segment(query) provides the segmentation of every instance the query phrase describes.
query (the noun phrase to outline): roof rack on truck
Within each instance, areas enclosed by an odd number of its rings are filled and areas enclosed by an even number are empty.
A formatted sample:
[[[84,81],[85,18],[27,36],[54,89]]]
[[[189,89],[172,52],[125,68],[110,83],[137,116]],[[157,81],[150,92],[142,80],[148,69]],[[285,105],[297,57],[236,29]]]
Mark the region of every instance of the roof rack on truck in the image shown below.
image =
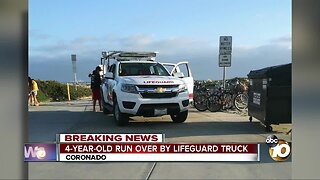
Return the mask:
[[[137,52],[119,51],[110,51],[106,52],[102,52],[102,59],[106,59],[104,60],[110,59],[114,59],[118,61],[128,61],[133,60],[135,61],[140,60],[151,61],[155,61],[155,58],[158,52]]]
[[[106,72],[106,68],[107,70],[110,66],[110,60],[123,61],[155,61],[155,58],[158,53],[159,52],[139,52],[121,51],[102,51],[101,64],[104,75]]]

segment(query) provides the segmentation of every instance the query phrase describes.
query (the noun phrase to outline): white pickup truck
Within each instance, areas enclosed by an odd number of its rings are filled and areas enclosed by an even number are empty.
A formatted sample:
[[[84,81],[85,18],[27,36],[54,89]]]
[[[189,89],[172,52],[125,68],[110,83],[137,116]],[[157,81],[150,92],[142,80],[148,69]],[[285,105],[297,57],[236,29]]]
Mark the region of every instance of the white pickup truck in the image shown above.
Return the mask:
[[[167,66],[173,66],[171,72],[162,64],[155,61],[156,52],[134,52],[111,51],[107,52],[103,52],[103,57],[101,58],[101,62],[104,68],[104,79],[101,87],[101,91],[104,114],[113,113],[116,124],[120,126],[127,125],[129,122],[129,116],[137,116],[152,117],[164,115],[170,115],[173,122],[180,123],[186,121],[188,114],[188,107],[189,103],[192,98],[193,86],[193,81],[190,69],[187,62],[175,64],[164,64]],[[186,68],[184,73],[182,68]]]

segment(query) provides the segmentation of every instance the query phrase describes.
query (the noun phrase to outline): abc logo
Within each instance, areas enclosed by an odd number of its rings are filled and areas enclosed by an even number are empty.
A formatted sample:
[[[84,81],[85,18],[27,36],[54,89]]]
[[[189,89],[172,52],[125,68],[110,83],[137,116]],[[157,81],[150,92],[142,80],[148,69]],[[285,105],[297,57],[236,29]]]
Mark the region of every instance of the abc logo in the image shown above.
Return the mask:
[[[270,147],[275,147],[277,145],[279,140],[278,139],[275,135],[269,135],[266,140],[267,145]]]
[[[276,161],[286,161],[289,157],[291,153],[291,149],[289,145],[286,141],[282,139],[278,139],[275,135],[269,135],[266,140],[266,142],[269,147],[269,154],[272,159]]]

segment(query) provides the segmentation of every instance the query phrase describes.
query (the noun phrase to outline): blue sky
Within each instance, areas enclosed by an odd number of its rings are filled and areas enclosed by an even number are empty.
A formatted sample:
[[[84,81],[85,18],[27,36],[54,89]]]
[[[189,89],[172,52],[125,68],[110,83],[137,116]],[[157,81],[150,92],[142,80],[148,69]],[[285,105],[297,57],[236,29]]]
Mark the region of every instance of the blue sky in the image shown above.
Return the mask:
[[[77,76],[79,80],[88,81],[87,75],[99,63],[102,50],[159,51],[158,60],[162,62],[177,62],[181,60],[189,61],[195,79],[222,79],[222,68],[218,68],[218,55],[219,35],[233,35],[232,67],[227,69],[227,78],[246,76],[250,70],[291,62],[291,0],[180,0],[156,0],[152,1],[140,0],[29,0],[29,75],[36,79],[67,81],[72,81],[73,77],[70,56],[72,54],[77,54]]]

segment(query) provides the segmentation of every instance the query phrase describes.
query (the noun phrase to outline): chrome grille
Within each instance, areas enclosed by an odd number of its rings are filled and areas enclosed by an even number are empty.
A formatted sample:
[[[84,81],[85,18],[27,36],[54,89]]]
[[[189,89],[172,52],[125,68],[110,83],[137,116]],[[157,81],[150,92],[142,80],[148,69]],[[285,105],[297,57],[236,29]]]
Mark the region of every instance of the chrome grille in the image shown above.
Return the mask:
[[[137,85],[138,91],[142,98],[169,98],[176,97],[178,94],[178,85]]]

